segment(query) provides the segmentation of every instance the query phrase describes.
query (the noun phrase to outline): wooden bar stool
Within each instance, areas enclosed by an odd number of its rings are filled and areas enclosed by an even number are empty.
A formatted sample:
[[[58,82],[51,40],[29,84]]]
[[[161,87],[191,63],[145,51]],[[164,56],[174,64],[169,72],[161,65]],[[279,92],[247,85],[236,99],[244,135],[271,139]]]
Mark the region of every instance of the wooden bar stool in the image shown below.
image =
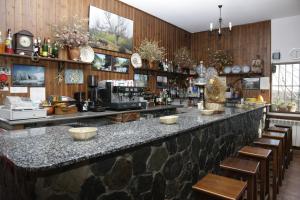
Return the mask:
[[[207,199],[213,199],[234,200],[239,200],[243,199],[247,186],[247,182],[237,180],[209,173],[206,176],[199,181],[192,187],[196,192],[197,196],[199,196],[199,198],[195,198],[200,200]]]
[[[260,163],[260,192],[260,199],[270,199],[270,192],[269,187],[270,189],[269,180],[269,167],[270,157],[272,152],[271,150],[262,148],[249,146],[244,147],[238,151],[239,157],[253,160],[261,162]],[[276,195],[275,198],[276,200]]]
[[[285,168],[286,164],[285,165],[286,159],[285,160],[287,151],[284,151],[286,146],[286,134],[284,133],[274,132],[268,131],[266,131],[262,133],[262,137],[265,138],[276,139],[281,141],[282,147],[282,155],[278,155],[283,159],[281,160],[280,171],[281,173],[279,177],[279,181],[280,185],[282,184],[282,180],[284,179]]]
[[[270,127],[268,130],[276,132],[286,133],[287,135],[287,148],[288,154],[289,154],[287,159],[288,161],[288,166],[291,160],[292,162],[293,158],[293,152],[292,143],[293,137],[292,130],[292,126],[280,125],[275,125],[274,127]]]
[[[253,142],[256,146],[272,150],[272,170],[273,182],[272,180],[273,199],[277,199],[276,198],[276,196],[279,192],[279,187],[278,183],[279,179],[279,173],[280,159],[278,155],[279,155],[280,147],[281,145],[280,140],[271,139],[267,138],[261,138],[259,139],[258,139]],[[274,197],[275,195],[275,198]]]
[[[260,165],[258,161],[248,160],[230,157],[226,159],[220,163],[220,168],[224,170],[229,176],[238,176],[238,178],[243,178],[243,180],[247,180],[247,200],[256,200],[257,198],[257,185],[256,179],[259,169],[259,165]]]

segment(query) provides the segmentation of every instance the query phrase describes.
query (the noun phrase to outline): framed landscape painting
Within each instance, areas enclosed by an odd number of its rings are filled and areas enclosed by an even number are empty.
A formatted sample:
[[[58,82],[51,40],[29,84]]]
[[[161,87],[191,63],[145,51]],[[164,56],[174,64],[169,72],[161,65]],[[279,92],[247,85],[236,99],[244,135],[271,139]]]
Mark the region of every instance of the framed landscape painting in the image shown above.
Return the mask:
[[[92,69],[95,70],[111,71],[112,69],[112,56],[110,55],[95,53],[95,55],[94,60],[92,64]]]
[[[24,86],[39,87],[43,87],[45,84],[45,68],[41,66],[14,64],[12,70],[12,85],[15,86]]]
[[[90,45],[95,48],[99,48],[118,52],[123,53],[131,54],[133,46],[133,21],[128,19],[109,12],[95,7],[90,5],[89,10],[89,30],[92,44]]]
[[[128,73],[128,71],[130,64],[130,60],[128,58],[114,57],[112,58],[113,70],[115,72]]]

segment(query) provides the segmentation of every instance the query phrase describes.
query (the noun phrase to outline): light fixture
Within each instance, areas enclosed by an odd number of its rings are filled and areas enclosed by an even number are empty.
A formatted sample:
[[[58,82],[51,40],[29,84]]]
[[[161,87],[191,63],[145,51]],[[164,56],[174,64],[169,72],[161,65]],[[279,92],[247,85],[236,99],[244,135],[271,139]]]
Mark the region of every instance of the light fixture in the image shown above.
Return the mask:
[[[220,15],[217,25],[218,23],[217,32],[220,37],[222,34],[222,29],[224,25],[223,22],[221,10],[222,9],[222,5],[218,5],[218,6],[220,10]],[[214,24],[212,23],[210,23],[209,29],[211,33],[214,29]],[[232,24],[230,21],[228,25],[229,31],[233,30],[232,29]]]

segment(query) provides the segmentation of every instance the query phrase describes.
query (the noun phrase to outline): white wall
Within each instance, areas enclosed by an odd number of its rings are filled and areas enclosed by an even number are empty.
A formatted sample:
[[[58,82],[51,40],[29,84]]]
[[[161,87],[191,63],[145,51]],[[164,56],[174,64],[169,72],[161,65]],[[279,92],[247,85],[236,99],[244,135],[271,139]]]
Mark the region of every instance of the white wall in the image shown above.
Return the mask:
[[[273,63],[278,62],[294,62],[297,60],[294,60],[289,57],[289,53],[291,49],[296,48],[300,48],[300,15],[296,15],[298,16],[289,17],[274,19],[271,20],[271,52],[280,52],[281,54],[281,59],[279,60],[272,60]],[[300,61],[300,58],[299,60],[296,61]]]

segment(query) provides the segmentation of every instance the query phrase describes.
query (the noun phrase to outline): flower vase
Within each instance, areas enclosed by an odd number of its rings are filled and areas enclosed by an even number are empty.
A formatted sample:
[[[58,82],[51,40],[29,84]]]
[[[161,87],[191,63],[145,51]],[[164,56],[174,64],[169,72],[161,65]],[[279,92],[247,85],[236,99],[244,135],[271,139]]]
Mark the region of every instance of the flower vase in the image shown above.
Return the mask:
[[[69,59],[75,61],[79,61],[80,59],[80,51],[79,47],[69,47],[68,50],[68,55]]]

